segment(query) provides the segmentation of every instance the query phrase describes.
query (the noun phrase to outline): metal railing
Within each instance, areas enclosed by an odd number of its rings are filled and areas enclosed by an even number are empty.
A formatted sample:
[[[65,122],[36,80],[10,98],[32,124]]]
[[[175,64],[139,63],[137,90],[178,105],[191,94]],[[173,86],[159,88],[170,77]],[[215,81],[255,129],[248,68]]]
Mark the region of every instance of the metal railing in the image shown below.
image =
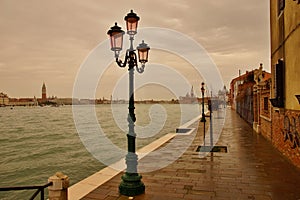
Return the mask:
[[[29,200],[34,200],[40,192],[40,199],[43,200],[45,199],[45,196],[44,189],[48,187],[53,185],[53,182],[49,182],[49,183],[43,185],[33,186],[28,186],[12,187],[4,187],[0,188],[0,191],[10,191],[27,190],[36,190],[34,194],[31,196]]]

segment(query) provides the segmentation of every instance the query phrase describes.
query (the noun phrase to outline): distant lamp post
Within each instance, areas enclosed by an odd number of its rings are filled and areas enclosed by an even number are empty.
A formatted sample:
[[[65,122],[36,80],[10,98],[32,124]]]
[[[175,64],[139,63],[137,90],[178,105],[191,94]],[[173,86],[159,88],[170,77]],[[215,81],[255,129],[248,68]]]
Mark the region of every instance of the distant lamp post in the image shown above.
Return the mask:
[[[128,63],[129,77],[129,105],[128,109],[129,111],[127,120],[129,129],[127,136],[128,148],[128,152],[126,156],[126,164],[127,166],[125,174],[122,176],[122,180],[119,186],[119,190],[120,194],[128,196],[135,196],[141,194],[145,192],[145,186],[141,180],[142,176],[138,174],[137,170],[138,158],[136,152],[136,146],[135,144],[136,136],[134,128],[136,119],[134,111],[134,68],[140,73],[144,72],[145,64],[148,60],[148,53],[150,48],[144,41],[137,47],[139,63],[140,62],[142,67],[138,67],[137,58],[133,44],[134,36],[137,32],[137,28],[138,22],[140,18],[131,10],[124,19],[125,19],[130,42],[130,48],[126,52],[125,59],[123,63],[119,58],[120,52],[122,50],[123,40],[124,31],[121,30],[121,27],[117,27],[117,23],[106,33],[110,36],[111,46],[111,50],[115,52],[116,63],[121,67],[125,67]]]
[[[204,85],[205,85],[203,81],[201,84],[202,101],[202,115],[201,122],[206,122],[204,110],[204,96],[205,90]]]

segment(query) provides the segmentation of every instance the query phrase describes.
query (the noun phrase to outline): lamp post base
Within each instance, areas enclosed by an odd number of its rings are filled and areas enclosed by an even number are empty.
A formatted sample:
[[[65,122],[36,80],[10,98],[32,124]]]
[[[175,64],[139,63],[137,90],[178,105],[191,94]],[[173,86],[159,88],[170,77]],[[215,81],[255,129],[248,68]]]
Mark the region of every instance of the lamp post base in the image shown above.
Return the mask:
[[[203,115],[200,121],[201,122],[206,122],[205,116],[204,118]]]
[[[143,182],[141,180],[142,176],[137,173],[127,173],[127,172],[122,176],[122,180],[119,186],[119,193],[126,196],[136,196],[145,193],[145,186]]]

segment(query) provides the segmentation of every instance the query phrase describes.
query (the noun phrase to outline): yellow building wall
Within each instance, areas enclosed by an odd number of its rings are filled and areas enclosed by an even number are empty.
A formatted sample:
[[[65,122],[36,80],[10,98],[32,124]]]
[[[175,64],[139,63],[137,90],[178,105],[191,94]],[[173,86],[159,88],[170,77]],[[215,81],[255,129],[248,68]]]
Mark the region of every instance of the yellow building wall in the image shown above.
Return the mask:
[[[284,100],[286,109],[296,110],[300,110],[300,106],[295,96],[296,95],[300,95],[300,4],[297,4],[297,1],[285,0],[285,6],[283,14],[284,20],[284,35],[283,46],[280,42],[279,33],[280,32],[278,11],[277,4],[277,0],[270,0],[270,4],[271,36],[271,69],[273,76],[273,80],[274,80],[274,69],[276,64],[279,59],[284,59],[285,67],[285,98]],[[274,88],[275,80],[272,84],[272,93],[271,95],[274,99],[275,95]]]
[[[300,110],[300,106],[298,101],[295,96],[296,95],[300,95],[300,41],[300,28],[298,28],[290,37],[286,42],[285,47],[285,51],[286,76],[285,83],[286,87],[285,88],[285,108],[288,109],[296,110]]]
[[[298,1],[290,0],[285,0],[285,7],[283,12],[279,15],[277,6],[278,0],[270,0],[271,46],[271,60],[272,80],[271,97],[275,98],[275,66],[278,62],[279,59],[283,59],[285,66],[284,104],[284,108],[280,108],[272,107],[271,112],[271,140],[273,145],[287,158],[296,166],[300,168],[300,145],[296,141],[300,140],[300,124],[299,120],[294,125],[290,123],[292,120],[296,119],[300,119],[300,106],[295,96],[296,95],[300,94],[300,13],[300,5]],[[287,126],[284,120],[287,119],[289,125]],[[286,140],[286,135],[289,135],[290,139]],[[281,29],[279,25],[280,24],[284,25]],[[286,127],[290,127],[288,131]],[[283,37],[279,38],[281,34]]]
[[[277,0],[270,0],[270,26],[271,38],[270,36],[271,42],[271,68],[272,80],[275,80],[275,64],[276,66],[278,60],[282,58],[283,58],[283,48],[281,48],[279,38],[279,21],[277,4]],[[271,98],[275,98],[275,81],[272,81],[271,94]]]
[[[285,46],[285,54],[286,74],[286,78],[285,82],[286,86],[285,91],[285,99],[286,97],[285,105],[285,109],[300,110],[300,106],[297,99],[296,100],[295,94],[300,95],[300,26],[299,28],[300,22],[300,5],[296,1],[286,0],[285,10],[284,14],[285,20],[285,35],[286,39]]]

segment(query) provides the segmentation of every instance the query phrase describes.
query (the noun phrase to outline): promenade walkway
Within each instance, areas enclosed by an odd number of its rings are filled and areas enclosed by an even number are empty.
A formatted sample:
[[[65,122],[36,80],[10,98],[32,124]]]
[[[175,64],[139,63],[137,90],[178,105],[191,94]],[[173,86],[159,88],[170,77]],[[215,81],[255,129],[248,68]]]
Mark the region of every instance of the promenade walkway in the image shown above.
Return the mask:
[[[262,200],[266,199],[285,200],[289,199],[294,200],[300,199],[300,170],[296,168],[283,158],[277,150],[272,147],[272,145],[261,136],[253,132],[251,127],[246,123],[233,111],[228,108],[225,123],[222,134],[216,145],[228,146],[228,153],[210,153],[204,158],[199,158],[199,153],[194,150],[202,143],[203,125],[201,122],[192,144],[180,158],[165,168],[155,171],[147,173],[142,173],[143,177],[142,180],[146,186],[146,190],[145,194],[134,197],[135,200],[162,200],[185,199],[189,200],[214,199],[241,199],[252,200],[257,199]],[[90,200],[103,199],[108,200],[113,199],[124,200],[129,198],[118,194],[118,186],[120,182],[122,173],[120,173],[81,199],[86,200]],[[155,165],[155,160],[151,160]],[[175,136],[178,137],[186,137],[184,136]]]

